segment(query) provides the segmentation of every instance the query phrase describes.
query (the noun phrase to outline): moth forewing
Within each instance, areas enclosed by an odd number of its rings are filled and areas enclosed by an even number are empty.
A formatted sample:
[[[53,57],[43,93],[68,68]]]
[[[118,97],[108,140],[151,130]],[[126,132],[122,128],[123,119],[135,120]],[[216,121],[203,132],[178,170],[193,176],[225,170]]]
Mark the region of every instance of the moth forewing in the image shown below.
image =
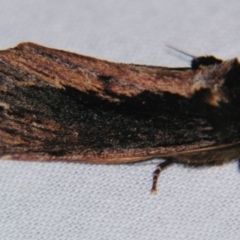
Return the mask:
[[[240,90],[240,66],[236,59],[223,61],[211,56],[194,58],[190,68],[173,68],[117,63],[110,62],[63,51],[44,47],[33,43],[23,43],[12,49],[0,51],[0,158],[5,158],[25,160],[58,161],[57,160],[112,164],[139,161],[155,157],[162,157],[168,159],[164,164],[160,164],[154,174],[153,192],[155,191],[158,176],[162,169],[173,162],[180,162],[190,164],[218,163],[239,157],[240,129],[240,110],[239,106]]]

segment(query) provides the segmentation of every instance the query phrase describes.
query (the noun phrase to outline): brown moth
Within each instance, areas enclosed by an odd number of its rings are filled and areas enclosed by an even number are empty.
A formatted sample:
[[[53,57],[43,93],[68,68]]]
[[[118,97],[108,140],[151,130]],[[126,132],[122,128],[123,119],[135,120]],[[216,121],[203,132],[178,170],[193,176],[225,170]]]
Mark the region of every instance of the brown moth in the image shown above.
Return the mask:
[[[14,48],[0,51],[0,158],[5,159],[37,160],[44,161],[69,161],[110,164],[134,162],[157,157],[166,159],[163,163],[159,164],[153,178],[152,192],[156,192],[157,178],[163,168],[174,162],[199,165],[210,163],[221,163],[240,156],[240,65],[237,59],[223,61],[212,56],[193,58],[191,68],[171,68],[130,64],[114,63],[60,50],[47,48],[33,43],[23,43]]]

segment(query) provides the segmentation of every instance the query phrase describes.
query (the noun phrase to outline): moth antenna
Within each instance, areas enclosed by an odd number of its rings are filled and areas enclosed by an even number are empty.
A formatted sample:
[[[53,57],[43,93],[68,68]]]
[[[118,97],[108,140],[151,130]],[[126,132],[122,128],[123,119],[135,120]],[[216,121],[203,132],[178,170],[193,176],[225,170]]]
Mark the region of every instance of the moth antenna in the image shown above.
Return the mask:
[[[192,58],[195,58],[198,57],[191,54],[181,50],[171,45],[167,44],[166,45],[167,47],[176,51],[187,56],[188,56]]]

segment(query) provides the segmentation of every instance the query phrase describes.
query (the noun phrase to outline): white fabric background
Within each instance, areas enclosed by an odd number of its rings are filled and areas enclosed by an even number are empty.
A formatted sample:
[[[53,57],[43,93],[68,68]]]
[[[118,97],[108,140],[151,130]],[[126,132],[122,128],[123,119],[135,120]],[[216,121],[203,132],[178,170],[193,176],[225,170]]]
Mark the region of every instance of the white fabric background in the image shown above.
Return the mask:
[[[0,164],[0,240],[32,240],[119,239],[206,239],[229,240],[240,239],[240,176],[236,162],[231,162],[222,166],[191,168],[175,164],[162,173],[159,184],[158,193],[155,197],[149,193],[152,181],[152,174],[158,161],[127,165],[94,165],[59,162],[51,163],[2,160]],[[14,46],[23,41],[32,41],[46,46],[68,50],[113,61],[172,66],[187,66],[191,59],[164,47],[168,43],[196,55],[213,54],[224,59],[240,56],[240,23],[239,18],[240,2],[236,0],[204,0],[200,1],[184,0],[180,1],[166,0],[143,0],[139,1],[123,0],[119,1],[107,0],[70,0],[66,1],[30,0],[0,0],[0,48],[3,49]]]

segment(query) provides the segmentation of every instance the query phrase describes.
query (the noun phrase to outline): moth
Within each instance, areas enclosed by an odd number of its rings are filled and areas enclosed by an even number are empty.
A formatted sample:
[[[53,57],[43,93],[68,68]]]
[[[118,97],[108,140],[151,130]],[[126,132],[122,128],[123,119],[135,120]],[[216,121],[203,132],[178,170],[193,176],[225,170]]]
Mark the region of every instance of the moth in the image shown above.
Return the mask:
[[[191,67],[173,68],[132,64],[115,63],[64,51],[48,48],[32,43],[22,43],[14,48],[0,51],[0,159],[10,159],[51,161],[66,161],[109,164],[128,163],[154,158],[162,158],[166,160],[158,165],[153,175],[152,192],[156,192],[158,176],[163,169],[174,162],[178,163],[199,165],[212,163],[221,164],[228,160],[240,157],[240,65],[237,59],[224,61],[211,56],[196,57],[192,59]]]

